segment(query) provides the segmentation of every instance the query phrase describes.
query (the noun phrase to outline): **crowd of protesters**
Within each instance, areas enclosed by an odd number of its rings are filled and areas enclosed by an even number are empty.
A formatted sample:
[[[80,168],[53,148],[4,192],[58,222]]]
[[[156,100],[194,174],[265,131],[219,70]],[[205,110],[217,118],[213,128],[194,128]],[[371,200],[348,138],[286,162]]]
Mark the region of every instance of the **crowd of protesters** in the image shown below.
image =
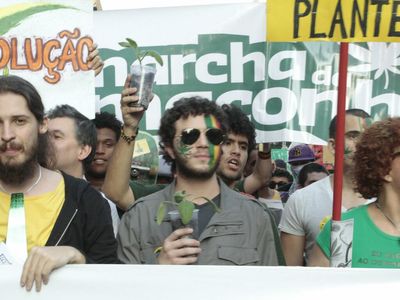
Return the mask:
[[[331,255],[330,238],[334,177],[316,160],[316,156],[310,145],[294,144],[289,148],[289,162],[271,160],[271,146],[267,143],[256,145],[255,127],[240,108],[233,105],[218,106],[215,102],[199,97],[182,98],[163,114],[159,130],[160,151],[169,167],[169,183],[147,185],[131,179],[131,165],[140,121],[146,111],[135,103],[139,100],[135,88],[130,87],[130,76],[126,80],[120,103],[122,123],[112,114],[98,113],[92,121],[67,104],[57,106],[46,113],[39,94],[32,84],[18,76],[1,76],[0,84],[0,242],[3,246],[2,261],[24,263],[20,284],[28,290],[47,284],[51,271],[67,264],[97,263],[154,264],[250,265],[267,266],[289,265],[302,266],[328,266]],[[346,110],[344,170],[342,195],[344,219],[354,219],[354,235],[340,244],[353,256],[347,256],[342,265],[357,267],[400,267],[400,242],[400,118],[390,118],[370,125],[370,116],[361,109]],[[176,227],[175,210],[185,202],[196,217],[196,225]],[[336,116],[330,123],[328,146],[331,152],[335,151]],[[102,67],[94,65],[96,72]],[[179,198],[180,203],[172,203]]]

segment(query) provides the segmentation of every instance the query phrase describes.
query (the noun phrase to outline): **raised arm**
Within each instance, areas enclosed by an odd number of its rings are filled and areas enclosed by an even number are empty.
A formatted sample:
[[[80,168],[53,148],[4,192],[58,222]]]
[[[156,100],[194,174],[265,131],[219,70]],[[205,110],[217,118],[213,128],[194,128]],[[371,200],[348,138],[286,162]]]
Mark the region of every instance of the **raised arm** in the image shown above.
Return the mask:
[[[271,160],[271,151],[269,143],[260,144],[258,151],[258,156],[253,173],[244,179],[244,192],[249,194],[253,194],[261,188],[267,185],[268,182],[271,178],[274,166]]]
[[[135,200],[134,195],[129,185],[132,157],[134,150],[135,140],[137,133],[140,120],[143,116],[144,110],[142,107],[132,107],[131,104],[138,101],[138,96],[133,95],[136,91],[136,89],[130,87],[130,75],[128,75],[122,92],[120,105],[124,124],[121,132],[121,136],[115,147],[111,160],[107,169],[105,180],[103,184],[102,190],[108,198],[112,200],[117,206],[124,210],[125,210],[131,206]]]

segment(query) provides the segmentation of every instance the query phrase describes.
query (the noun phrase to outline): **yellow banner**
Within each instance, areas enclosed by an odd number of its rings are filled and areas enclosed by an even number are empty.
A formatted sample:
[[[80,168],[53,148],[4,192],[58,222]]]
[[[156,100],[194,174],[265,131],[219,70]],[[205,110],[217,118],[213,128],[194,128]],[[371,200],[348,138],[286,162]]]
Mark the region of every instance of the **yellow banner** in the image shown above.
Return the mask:
[[[385,42],[400,42],[400,0],[267,0],[267,41],[285,42],[294,41],[315,41],[319,40],[351,42],[364,42],[368,41]]]

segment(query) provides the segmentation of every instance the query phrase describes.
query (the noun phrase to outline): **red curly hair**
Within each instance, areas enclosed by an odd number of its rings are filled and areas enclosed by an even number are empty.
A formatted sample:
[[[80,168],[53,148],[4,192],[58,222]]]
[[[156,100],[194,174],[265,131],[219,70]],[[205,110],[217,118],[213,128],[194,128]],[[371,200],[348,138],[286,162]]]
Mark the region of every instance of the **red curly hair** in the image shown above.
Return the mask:
[[[391,164],[393,159],[394,149],[400,145],[400,118],[396,117],[397,118],[389,118],[375,123],[364,132],[361,137],[356,146],[356,150],[354,155],[355,169],[354,179],[356,186],[356,190],[365,198],[379,197],[384,181],[383,177],[391,171]]]

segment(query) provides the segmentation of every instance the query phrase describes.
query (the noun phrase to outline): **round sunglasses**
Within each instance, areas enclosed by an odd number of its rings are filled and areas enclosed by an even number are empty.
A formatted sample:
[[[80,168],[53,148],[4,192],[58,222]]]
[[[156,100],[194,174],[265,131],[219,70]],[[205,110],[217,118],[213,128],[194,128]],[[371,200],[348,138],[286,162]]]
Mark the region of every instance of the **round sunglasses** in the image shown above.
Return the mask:
[[[204,132],[209,142],[214,145],[219,145],[224,142],[225,137],[222,130],[217,128],[207,128],[209,129],[202,130],[195,128],[187,128],[183,130],[182,129],[181,135],[177,136],[180,137],[182,143],[186,145],[191,145],[195,143],[199,138],[202,131]]]
[[[281,181],[278,182],[272,181],[268,184],[268,187],[271,189],[275,189],[279,188],[284,185],[288,184],[287,182]]]

